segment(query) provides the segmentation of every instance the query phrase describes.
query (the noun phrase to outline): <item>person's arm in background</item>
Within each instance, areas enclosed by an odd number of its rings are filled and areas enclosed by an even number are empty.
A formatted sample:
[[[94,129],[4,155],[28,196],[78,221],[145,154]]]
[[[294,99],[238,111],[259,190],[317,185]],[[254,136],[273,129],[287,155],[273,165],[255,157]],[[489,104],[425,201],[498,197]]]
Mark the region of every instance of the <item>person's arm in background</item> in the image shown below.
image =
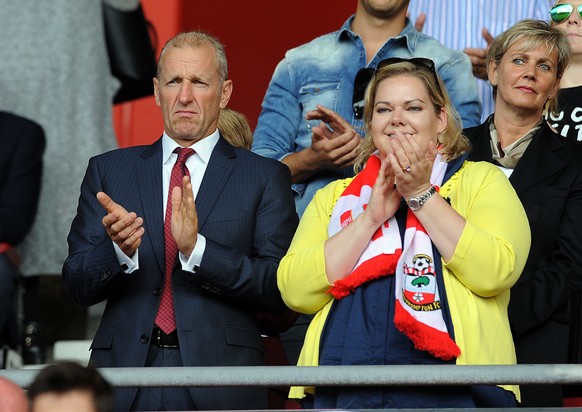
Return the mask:
[[[487,81],[486,59],[488,48],[486,48],[465,48],[464,51],[470,59],[474,76]],[[414,22],[415,28],[421,33],[423,29],[427,18],[425,12],[419,13]],[[482,34],[488,46],[489,46],[494,37],[489,32],[487,28],[482,28]]]
[[[487,47],[483,49],[481,48],[466,48],[462,51],[467,54],[471,62],[473,74],[475,77],[484,80],[488,80],[487,70],[486,65],[487,54],[491,43],[493,41],[493,37],[485,26],[482,30],[482,35],[487,44]]]
[[[472,66],[474,76],[487,81],[486,59],[488,48],[465,48],[464,51],[470,59]],[[417,17],[414,23],[415,28],[420,32],[422,32],[427,17],[425,13],[421,12]],[[494,37],[489,32],[487,28],[483,28],[482,33],[483,37],[489,46]]]
[[[321,120],[320,124],[312,128],[312,143],[311,147],[286,157],[282,160],[294,173],[294,181],[303,181],[319,171],[324,170],[339,170],[353,165],[356,160],[359,147],[362,139],[351,126],[342,116],[325,107],[318,105],[316,110],[308,112],[306,120]]]
[[[0,139],[4,154],[1,158],[6,162],[0,165],[0,243],[5,242],[13,246],[19,244],[31,228],[35,218],[40,194],[43,163],[43,155],[45,147],[45,135],[41,126],[36,123],[23,118],[11,115],[1,115],[0,120],[0,131],[5,134]]]
[[[263,156],[279,160],[288,166],[291,172],[292,183],[302,183],[321,170],[339,170],[355,163],[355,154],[361,138],[345,120],[330,110],[322,107],[318,110],[313,112],[313,116],[308,119],[302,119],[302,109],[298,92],[299,86],[293,83],[293,77],[287,61],[283,60],[278,64],[268,88],[262,105],[262,109],[253,138],[252,151]],[[298,151],[296,141],[299,128],[306,127],[306,120],[322,120],[323,124],[313,128],[311,146]]]
[[[487,27],[482,27],[482,35],[488,47],[484,48],[468,47],[463,50],[469,57],[471,61],[474,75],[476,77],[483,80],[488,80],[486,65],[486,59],[489,47],[494,37]],[[521,16],[522,19],[529,18],[540,20],[549,20],[549,9],[556,1],[540,0],[535,0],[533,3],[533,14],[528,16]],[[531,8],[532,2],[527,1],[523,1],[520,3],[530,3],[528,4],[522,4],[523,9]],[[519,7],[517,4],[513,7]],[[516,23],[515,21],[509,25]]]
[[[481,113],[482,109],[479,97],[477,81],[473,75],[469,58],[464,54],[459,53],[457,57],[453,58],[443,65],[438,70],[438,74],[445,85],[452,103],[460,116],[463,128],[475,126],[481,124]]]

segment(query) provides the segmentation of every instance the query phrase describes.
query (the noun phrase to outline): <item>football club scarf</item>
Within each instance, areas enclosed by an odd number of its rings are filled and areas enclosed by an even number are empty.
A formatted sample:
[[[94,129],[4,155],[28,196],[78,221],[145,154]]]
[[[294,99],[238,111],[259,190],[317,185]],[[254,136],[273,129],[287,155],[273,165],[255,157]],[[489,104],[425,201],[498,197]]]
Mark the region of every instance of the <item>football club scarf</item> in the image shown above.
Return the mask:
[[[375,233],[350,274],[344,278],[335,282],[329,291],[336,299],[341,299],[363,284],[387,275],[395,275],[395,297],[396,303],[394,325],[412,341],[416,349],[427,351],[437,358],[449,360],[460,356],[460,350],[449,335],[443,316],[437,281],[437,275],[433,261],[432,241],[412,211],[408,210],[403,242],[395,216],[388,219]],[[329,238],[337,233],[352,222],[365,210],[380,168],[381,161],[376,151],[370,158],[362,171],[358,174],[344,191],[334,206],[328,228]],[[435,160],[430,181],[438,190],[446,172],[447,164],[439,154]]]

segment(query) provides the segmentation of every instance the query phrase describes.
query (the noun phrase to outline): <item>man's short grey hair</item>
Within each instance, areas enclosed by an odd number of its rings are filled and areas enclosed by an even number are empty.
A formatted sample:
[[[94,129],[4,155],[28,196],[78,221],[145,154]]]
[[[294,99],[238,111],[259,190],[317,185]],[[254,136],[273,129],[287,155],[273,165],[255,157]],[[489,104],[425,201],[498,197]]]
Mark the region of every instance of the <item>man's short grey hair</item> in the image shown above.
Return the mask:
[[[167,49],[174,47],[178,48],[185,47],[189,47],[196,48],[204,45],[208,45],[214,48],[218,65],[217,69],[221,83],[228,79],[228,67],[224,45],[217,38],[206,32],[202,31],[192,31],[190,32],[183,32],[179,34],[167,41],[162,50],[158,59],[157,72],[156,76],[160,78],[162,56],[163,57]]]

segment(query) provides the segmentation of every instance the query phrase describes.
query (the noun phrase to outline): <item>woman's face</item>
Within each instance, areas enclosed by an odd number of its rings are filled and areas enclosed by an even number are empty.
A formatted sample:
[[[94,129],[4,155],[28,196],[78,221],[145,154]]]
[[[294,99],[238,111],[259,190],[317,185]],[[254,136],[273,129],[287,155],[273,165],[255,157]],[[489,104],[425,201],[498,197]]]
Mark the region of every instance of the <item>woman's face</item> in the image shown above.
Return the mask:
[[[489,79],[492,84],[497,84],[496,109],[511,107],[524,111],[542,111],[547,100],[555,94],[559,87],[559,80],[557,76],[557,53],[554,49],[550,54],[545,44],[534,49],[527,51],[522,47],[523,39],[513,44],[503,56],[499,64],[493,61],[489,67]]]
[[[412,75],[404,74],[382,80],[378,85],[374,103],[370,128],[373,141],[375,146],[384,156],[393,152],[390,141],[397,132],[414,137],[423,150],[427,150],[430,140],[436,143],[438,134],[446,129],[447,117],[443,108],[437,114],[429,95],[428,91],[420,79]]]
[[[553,26],[560,30],[566,35],[573,50],[573,55],[582,55],[582,19],[577,11],[577,7],[582,4],[582,0],[561,0],[556,4],[570,4],[575,7],[570,16],[564,22],[558,23],[552,23]]]

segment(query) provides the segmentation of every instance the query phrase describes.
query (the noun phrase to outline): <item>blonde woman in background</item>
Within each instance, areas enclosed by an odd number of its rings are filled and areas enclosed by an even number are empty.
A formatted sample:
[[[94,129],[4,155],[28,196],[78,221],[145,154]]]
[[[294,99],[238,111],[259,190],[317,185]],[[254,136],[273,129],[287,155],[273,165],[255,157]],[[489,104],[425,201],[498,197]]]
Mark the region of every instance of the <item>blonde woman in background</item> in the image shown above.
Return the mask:
[[[488,54],[488,75],[493,88],[496,111],[482,125],[463,131],[472,143],[471,160],[492,162],[504,172],[515,189],[527,214],[532,236],[531,248],[526,265],[519,279],[512,288],[508,311],[518,363],[523,364],[552,364],[567,363],[570,320],[568,302],[582,287],[582,158],[582,146],[561,137],[550,128],[544,118],[544,110],[555,112],[560,81],[571,56],[571,48],[561,31],[540,20],[523,20],[496,37],[491,44]],[[558,385],[521,385],[523,407],[560,407],[563,403],[562,387]]]
[[[218,128],[224,138],[234,146],[244,148],[249,150],[251,146],[253,138],[253,135],[246,116],[239,112],[228,108],[225,108],[220,111],[218,122]]]

